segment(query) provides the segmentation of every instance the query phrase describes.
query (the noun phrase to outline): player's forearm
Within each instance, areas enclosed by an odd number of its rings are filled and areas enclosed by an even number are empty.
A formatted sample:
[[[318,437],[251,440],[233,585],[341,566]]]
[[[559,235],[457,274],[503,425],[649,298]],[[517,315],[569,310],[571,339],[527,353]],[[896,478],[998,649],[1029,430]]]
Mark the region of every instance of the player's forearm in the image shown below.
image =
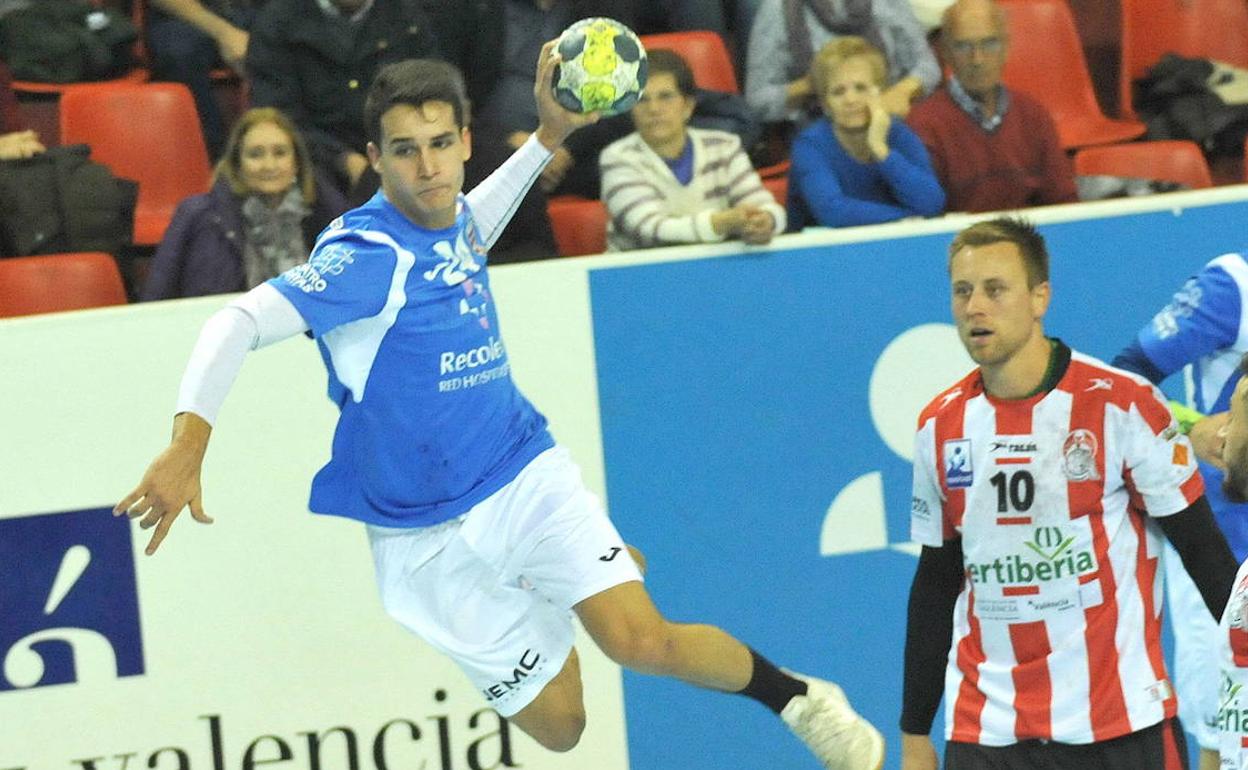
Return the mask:
[[[552,156],[551,152],[534,136],[530,136],[505,162],[472,190],[466,196],[474,220],[487,248],[495,242]]]
[[[1178,513],[1156,519],[1164,533],[1178,552],[1184,566],[1201,594],[1215,621],[1220,620],[1232,589],[1238,565],[1225,537],[1217,526],[1207,499],[1203,495],[1189,507]]]
[[[1169,374],[1156,365],[1145,352],[1137,337],[1118,353],[1111,362],[1112,366],[1142,375],[1154,384],[1160,384]]]
[[[214,424],[218,413],[249,351],[306,331],[308,326],[291,303],[269,284],[262,284],[211,316],[203,327],[193,350],[182,380],[178,398],[177,412],[195,415],[210,426]]]
[[[943,693],[945,669],[952,638],[954,607],[961,588],[963,574],[961,540],[953,540],[938,548],[924,547],[916,571],[909,600],[903,683],[903,707],[900,723],[903,732],[914,735],[925,735],[929,733]]]

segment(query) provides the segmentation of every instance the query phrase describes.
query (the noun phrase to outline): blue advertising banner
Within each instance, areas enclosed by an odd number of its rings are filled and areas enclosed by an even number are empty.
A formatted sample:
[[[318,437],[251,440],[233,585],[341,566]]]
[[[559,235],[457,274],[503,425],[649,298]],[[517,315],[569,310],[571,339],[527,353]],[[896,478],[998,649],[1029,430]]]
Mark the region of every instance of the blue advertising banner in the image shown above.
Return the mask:
[[[130,528],[118,526],[107,508],[0,519],[0,585],[5,587],[0,601],[0,692],[81,682],[84,677],[127,677],[145,673]]]
[[[597,270],[590,275],[607,488],[613,519],[650,562],[647,582],[661,610],[672,619],[720,624],[780,665],[840,682],[853,702],[889,736],[889,767],[898,767],[898,728],[906,603],[915,560],[908,532],[911,439],[919,407],[971,367],[950,324],[946,252],[952,233]],[[1215,255],[1242,247],[1247,203],[1231,203],[1184,210],[1042,225],[1051,252],[1054,296],[1045,330],[1090,355],[1110,359],[1198,268]],[[817,767],[779,721],[759,705],[659,679],[625,673],[626,710],[631,767],[732,770]],[[933,732],[943,731],[943,712]]]

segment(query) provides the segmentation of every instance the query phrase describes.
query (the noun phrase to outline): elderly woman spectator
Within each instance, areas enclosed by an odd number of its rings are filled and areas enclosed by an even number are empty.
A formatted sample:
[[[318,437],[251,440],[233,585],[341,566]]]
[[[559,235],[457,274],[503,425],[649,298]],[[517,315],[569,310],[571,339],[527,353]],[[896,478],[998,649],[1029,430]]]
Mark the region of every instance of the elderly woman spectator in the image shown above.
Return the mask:
[[[927,152],[918,137],[901,121],[892,119],[883,102],[882,93],[886,67],[881,52],[862,38],[849,36],[832,41],[820,51],[811,73],[827,119],[810,124],[793,142],[789,195],[789,218],[791,230],[812,224],[834,227],[861,225],[891,221],[910,216],[933,216],[942,213],[945,196],[931,166]]]
[[[715,242],[735,237],[752,244],[764,244],[785,227],[785,214],[755,173],[736,135],[721,131],[689,127],[695,104],[693,74],[685,61],[673,51],[657,49],[649,51],[649,78],[643,97],[631,113],[636,131],[604,148],[600,157],[603,197],[611,217],[608,227],[608,249],[623,250],[671,244]]]
[[[207,193],[190,197],[180,204],[152,262],[142,300],[152,300],[244,291],[305,261],[319,231],[347,208],[345,198],[330,184],[317,182],[306,146],[291,120],[275,108],[256,108],[241,116],[229,135],[222,158],[214,170],[212,189]]]
[[[749,35],[745,96],[761,121],[802,120],[817,110],[818,95],[810,72],[814,54],[830,41],[845,36],[863,37],[885,53],[888,86],[882,88],[882,104],[889,113],[905,117],[912,101],[936,88],[942,78],[939,66],[927,42],[926,32],[915,16],[909,0],[762,0]]]

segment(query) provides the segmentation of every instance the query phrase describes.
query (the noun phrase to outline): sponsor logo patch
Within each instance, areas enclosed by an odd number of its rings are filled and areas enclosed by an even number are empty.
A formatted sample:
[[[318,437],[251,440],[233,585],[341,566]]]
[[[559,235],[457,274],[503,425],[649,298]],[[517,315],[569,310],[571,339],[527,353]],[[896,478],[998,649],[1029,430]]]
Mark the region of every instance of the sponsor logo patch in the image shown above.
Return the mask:
[[[973,472],[970,439],[952,439],[944,441],[944,468],[946,485],[950,488],[965,488],[970,487],[973,481]]]
[[[0,692],[144,674],[144,663],[130,521],[112,517],[110,507],[69,512],[0,519],[0,577],[4,608],[0,615]]]

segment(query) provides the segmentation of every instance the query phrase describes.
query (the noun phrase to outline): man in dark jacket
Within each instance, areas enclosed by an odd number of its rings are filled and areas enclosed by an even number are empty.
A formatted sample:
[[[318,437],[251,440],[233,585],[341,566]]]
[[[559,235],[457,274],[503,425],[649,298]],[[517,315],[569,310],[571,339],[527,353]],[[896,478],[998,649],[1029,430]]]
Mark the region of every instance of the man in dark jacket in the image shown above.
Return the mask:
[[[269,0],[256,18],[247,50],[247,69],[251,79],[253,106],[274,106],[293,118],[307,141],[315,164],[333,174],[339,185],[354,200],[366,199],[377,188],[364,153],[367,142],[362,119],[365,94],[379,66],[407,58],[441,58],[433,27],[417,0]],[[370,189],[352,190],[361,183]]]

